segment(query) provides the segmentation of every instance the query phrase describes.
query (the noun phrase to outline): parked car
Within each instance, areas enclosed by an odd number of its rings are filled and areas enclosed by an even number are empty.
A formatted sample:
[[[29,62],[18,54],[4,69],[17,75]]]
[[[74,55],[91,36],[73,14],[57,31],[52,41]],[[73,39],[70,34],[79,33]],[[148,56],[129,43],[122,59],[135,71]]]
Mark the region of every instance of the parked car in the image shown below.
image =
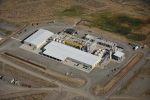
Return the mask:
[[[116,71],[120,68],[116,68],[112,70],[112,72]]]
[[[30,88],[32,86],[30,85],[27,87]]]
[[[22,86],[30,88],[32,86],[27,84],[22,84]]]

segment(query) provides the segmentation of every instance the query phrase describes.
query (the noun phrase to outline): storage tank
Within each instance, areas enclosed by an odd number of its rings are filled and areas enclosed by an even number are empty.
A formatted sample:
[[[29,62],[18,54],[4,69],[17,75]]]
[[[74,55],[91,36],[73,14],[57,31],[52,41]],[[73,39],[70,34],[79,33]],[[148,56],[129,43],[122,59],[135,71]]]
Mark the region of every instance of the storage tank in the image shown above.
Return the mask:
[[[97,52],[93,53],[96,55],[99,53]]]
[[[62,40],[61,42],[64,44],[66,43]]]
[[[54,40],[57,42],[58,42],[58,39]]]
[[[109,53],[109,58],[112,59],[112,50],[110,50]]]
[[[102,55],[104,54],[100,54],[100,57],[104,56]]]
[[[57,41],[60,43],[61,43],[61,40]]]
[[[102,53],[105,53],[105,49],[101,50],[104,52]]]
[[[88,45],[86,49],[88,49],[85,51],[89,52],[90,51],[90,47]]]
[[[97,52],[100,52],[98,48]]]
[[[103,52],[101,51],[98,53],[103,54]]]
[[[55,38],[53,38],[53,41],[55,41]]]

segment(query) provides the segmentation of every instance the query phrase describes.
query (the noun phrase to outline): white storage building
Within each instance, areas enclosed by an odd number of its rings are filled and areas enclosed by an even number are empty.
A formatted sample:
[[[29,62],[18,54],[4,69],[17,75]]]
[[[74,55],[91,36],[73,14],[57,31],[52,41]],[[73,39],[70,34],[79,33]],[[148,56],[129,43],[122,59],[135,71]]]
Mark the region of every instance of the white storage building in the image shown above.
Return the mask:
[[[118,61],[123,61],[125,58],[125,54],[123,52],[119,51],[115,52],[113,55],[113,59],[117,60]]]
[[[43,55],[47,55],[47,56],[55,58],[62,61],[65,61],[65,59],[70,59],[76,62],[82,63],[82,64],[93,68],[94,67],[100,62],[101,58],[101,57],[96,56],[86,52],[80,50],[66,45],[64,44],[59,43],[54,41],[51,42],[44,47],[45,51],[44,50]]]
[[[47,30],[41,29],[39,29],[39,30],[26,39],[25,38],[24,43],[28,45],[33,47],[38,48],[44,44],[45,44],[47,39],[51,37],[54,33],[51,32]]]

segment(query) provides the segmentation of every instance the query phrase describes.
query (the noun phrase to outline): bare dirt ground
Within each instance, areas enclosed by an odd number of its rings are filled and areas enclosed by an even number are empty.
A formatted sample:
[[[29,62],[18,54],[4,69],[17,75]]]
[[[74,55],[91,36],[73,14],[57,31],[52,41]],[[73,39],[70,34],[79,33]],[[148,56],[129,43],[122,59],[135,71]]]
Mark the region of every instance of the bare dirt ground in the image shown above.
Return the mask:
[[[116,95],[124,96],[128,96],[130,95],[134,97],[139,97],[139,98],[143,97],[150,98],[150,90],[149,92],[150,86],[150,81],[149,76],[150,78],[149,74],[150,76],[150,69],[149,64],[150,63],[149,61],[145,63],[143,67],[142,65],[142,68],[137,72],[138,73],[134,75],[132,79],[131,77],[131,81],[130,79],[129,82],[121,89],[119,89],[118,93],[117,91],[115,95],[118,94]]]
[[[57,72],[55,72],[49,69],[44,70],[40,68],[39,68],[36,66],[23,61],[18,59],[14,57],[3,54],[3,57],[8,58],[6,59],[15,62],[13,63],[21,64],[21,66],[26,65],[24,67],[28,68],[37,72],[41,72],[40,73],[52,78],[57,81],[60,81],[74,87],[81,87],[85,84],[85,80],[78,78],[72,78],[68,76],[61,74]],[[42,66],[44,67],[42,68],[46,68],[46,66],[44,66],[38,63],[36,63],[37,65]],[[34,62],[30,60],[30,62],[34,63],[36,62]]]
[[[127,63],[126,63],[122,69],[117,71],[108,82],[105,83],[104,86],[94,85],[91,91],[93,93],[96,95],[98,95],[98,93],[102,93],[105,94],[118,80],[132,67],[142,56],[142,54],[140,53],[135,54]]]
[[[0,99],[3,100],[43,100],[43,97],[44,99],[47,95],[47,93],[38,93],[36,94],[31,94],[25,95],[18,97],[11,97],[4,99]],[[8,95],[8,94],[7,93],[7,95]]]
[[[38,78],[30,75],[17,69],[10,66],[11,65],[4,64],[5,65],[4,68],[5,71],[11,73],[11,75],[13,75],[27,79],[31,81],[40,85],[42,84],[43,86],[48,87],[57,87],[57,85],[53,83],[48,82]],[[2,71],[3,68],[3,62],[0,62],[0,68]]]

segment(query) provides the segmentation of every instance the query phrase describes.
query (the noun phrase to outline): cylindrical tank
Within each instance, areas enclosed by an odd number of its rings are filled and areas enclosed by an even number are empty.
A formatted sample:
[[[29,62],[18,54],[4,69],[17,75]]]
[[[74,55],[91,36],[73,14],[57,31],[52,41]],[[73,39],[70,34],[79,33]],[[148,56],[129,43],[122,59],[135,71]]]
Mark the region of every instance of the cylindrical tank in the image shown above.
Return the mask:
[[[87,52],[89,52],[90,48],[91,47],[87,46]]]
[[[61,40],[59,40],[59,43],[61,43]]]
[[[109,54],[110,59],[112,59],[112,49],[111,51],[110,49]]]
[[[55,41],[55,38],[53,38],[53,41]]]
[[[102,54],[104,52],[101,51],[98,53]]]
[[[64,44],[65,42],[62,40],[61,42]]]
[[[104,52],[102,53],[105,53],[105,49],[101,50]]]
[[[56,39],[56,42],[58,42],[58,39]]]
[[[99,53],[96,52],[93,54],[97,55]]]

